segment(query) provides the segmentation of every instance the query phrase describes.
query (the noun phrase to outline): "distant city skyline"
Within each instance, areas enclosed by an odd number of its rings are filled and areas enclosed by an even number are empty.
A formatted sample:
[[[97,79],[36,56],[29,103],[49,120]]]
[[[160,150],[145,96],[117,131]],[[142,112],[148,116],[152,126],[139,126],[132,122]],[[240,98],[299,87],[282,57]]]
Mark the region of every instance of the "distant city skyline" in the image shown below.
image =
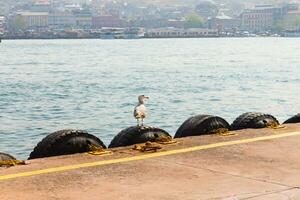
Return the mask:
[[[104,28],[110,27],[114,38],[121,38],[128,36],[124,33],[120,37],[119,33],[120,29],[134,29],[135,34],[140,35],[140,28],[144,31],[145,35],[159,37],[198,37],[207,36],[207,33],[212,33],[213,37],[222,35],[229,36],[241,35],[241,33],[246,32],[245,34],[260,34],[264,35],[275,34],[281,34],[286,30],[296,30],[300,29],[300,17],[299,0],[267,0],[263,1],[251,0],[247,0],[242,2],[235,0],[163,0],[146,0],[142,1],[132,0],[22,0],[16,1],[0,0],[0,34],[10,37],[33,37],[30,35],[43,35],[41,37],[56,37],[64,30],[63,37],[73,37],[78,34],[82,37],[99,37],[106,36],[108,29],[100,30]],[[97,30],[101,36],[95,36],[95,30]]]

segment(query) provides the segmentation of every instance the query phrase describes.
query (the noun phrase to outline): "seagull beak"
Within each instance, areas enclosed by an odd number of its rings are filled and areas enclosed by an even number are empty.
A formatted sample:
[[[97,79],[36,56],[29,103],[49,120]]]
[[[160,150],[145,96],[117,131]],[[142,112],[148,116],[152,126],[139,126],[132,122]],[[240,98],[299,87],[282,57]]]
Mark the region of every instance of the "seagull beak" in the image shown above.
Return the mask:
[[[145,99],[149,99],[149,97],[145,97]]]

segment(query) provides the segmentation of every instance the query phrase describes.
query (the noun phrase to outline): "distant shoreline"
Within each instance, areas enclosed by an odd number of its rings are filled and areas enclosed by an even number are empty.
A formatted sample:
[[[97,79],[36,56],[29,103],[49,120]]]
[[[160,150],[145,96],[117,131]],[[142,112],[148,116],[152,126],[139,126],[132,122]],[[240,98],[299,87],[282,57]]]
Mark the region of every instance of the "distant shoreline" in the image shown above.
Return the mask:
[[[230,37],[216,36],[212,36],[210,37],[151,37],[133,38],[129,39],[125,38],[119,39],[111,39],[93,38],[89,37],[83,38],[76,37],[72,38],[67,37],[65,38],[50,38],[52,37],[47,38],[41,37],[43,38],[30,38],[26,37],[14,38],[1,38],[0,36],[0,40],[4,41],[5,40],[84,40],[93,39],[93,40],[97,39],[98,40],[133,40],[152,39],[194,39],[199,38],[197,39],[216,38],[297,38],[299,37],[285,36],[255,36],[257,37],[249,36],[236,36]]]

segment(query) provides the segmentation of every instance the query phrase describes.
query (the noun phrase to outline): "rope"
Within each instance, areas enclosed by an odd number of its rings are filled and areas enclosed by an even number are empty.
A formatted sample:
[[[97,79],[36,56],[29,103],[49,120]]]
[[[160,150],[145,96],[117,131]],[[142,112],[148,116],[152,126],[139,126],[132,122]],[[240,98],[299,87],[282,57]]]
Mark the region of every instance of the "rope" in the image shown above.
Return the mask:
[[[209,132],[209,134],[216,134],[220,136],[229,136],[238,135],[235,133],[231,132],[226,128],[218,128],[220,129],[215,129]]]
[[[159,136],[155,138],[155,142],[161,144],[166,145],[175,144],[179,143],[171,138],[173,137],[169,136],[159,135]]]
[[[287,127],[280,125],[279,125],[275,123],[269,123],[269,125],[268,123],[266,127],[268,128],[275,129],[283,129]]]
[[[85,154],[94,155],[110,155],[113,153],[110,151],[105,150],[102,146],[100,147],[90,144],[88,147],[88,152]]]
[[[141,152],[158,152],[156,151],[163,148],[157,143],[155,142],[147,142],[143,144],[138,144],[134,145],[133,150],[137,150]]]
[[[20,165],[24,165],[26,164],[25,161],[15,160],[3,160],[5,161],[0,161],[0,167],[10,167]]]

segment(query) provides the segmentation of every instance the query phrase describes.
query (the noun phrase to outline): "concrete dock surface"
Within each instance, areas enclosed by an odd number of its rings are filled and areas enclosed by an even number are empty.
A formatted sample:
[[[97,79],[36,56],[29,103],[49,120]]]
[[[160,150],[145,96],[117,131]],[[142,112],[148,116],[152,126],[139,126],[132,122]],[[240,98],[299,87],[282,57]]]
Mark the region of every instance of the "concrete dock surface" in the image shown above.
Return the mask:
[[[113,154],[104,156],[84,154],[79,154],[39,159],[27,161],[27,165],[7,168],[0,168],[0,200],[90,200],[113,199],[129,200],[133,199],[144,200],[165,200],[182,199],[186,200],[227,199],[251,199],[255,200],[300,199],[300,124],[291,124],[279,129],[250,129],[233,132],[234,135],[223,136],[217,135],[211,135],[183,138],[177,140],[178,144],[162,145],[163,149],[155,153],[145,153],[134,150],[130,147],[111,149]]]

